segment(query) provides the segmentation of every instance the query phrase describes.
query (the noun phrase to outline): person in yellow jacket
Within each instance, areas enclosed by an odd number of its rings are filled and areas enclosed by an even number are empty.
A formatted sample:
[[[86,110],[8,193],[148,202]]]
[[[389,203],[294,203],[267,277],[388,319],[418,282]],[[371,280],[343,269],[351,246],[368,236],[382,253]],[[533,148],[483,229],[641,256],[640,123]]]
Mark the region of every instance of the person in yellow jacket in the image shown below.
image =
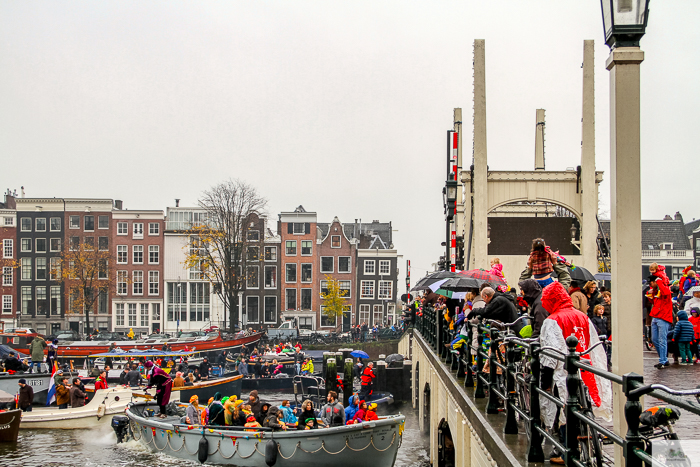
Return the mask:
[[[301,374],[304,375],[312,375],[314,371],[314,367],[312,359],[308,357],[302,365],[301,370]]]
[[[128,334],[127,335],[128,338],[130,339],[134,339],[135,335],[133,329],[134,328],[130,328],[130,330]]]

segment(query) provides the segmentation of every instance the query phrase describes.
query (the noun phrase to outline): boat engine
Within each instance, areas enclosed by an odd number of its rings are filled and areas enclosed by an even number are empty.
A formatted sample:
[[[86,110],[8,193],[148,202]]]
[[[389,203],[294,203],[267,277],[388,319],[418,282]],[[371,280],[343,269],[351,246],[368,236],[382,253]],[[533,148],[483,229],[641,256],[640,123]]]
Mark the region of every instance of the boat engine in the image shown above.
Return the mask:
[[[122,443],[128,438],[129,434],[129,419],[127,416],[119,415],[115,415],[112,419],[111,425],[116,435],[117,439],[117,443]]]

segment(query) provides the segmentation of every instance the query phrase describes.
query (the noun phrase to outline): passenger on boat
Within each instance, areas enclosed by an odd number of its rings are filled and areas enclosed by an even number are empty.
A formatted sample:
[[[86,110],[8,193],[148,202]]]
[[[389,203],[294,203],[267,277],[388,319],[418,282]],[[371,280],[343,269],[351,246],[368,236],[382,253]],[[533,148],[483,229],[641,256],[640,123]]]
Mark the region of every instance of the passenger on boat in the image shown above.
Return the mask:
[[[255,414],[257,421],[262,424],[267,416],[270,408],[271,408],[271,404],[265,402],[261,404],[260,414]]]
[[[359,398],[357,394],[353,394],[349,399],[349,405],[345,409],[345,419],[349,425],[352,421],[355,415],[359,409]]]
[[[246,428],[250,428],[245,430],[246,431],[258,431],[254,429],[257,428],[261,428],[261,426],[252,414],[247,417],[247,421],[244,426]]]
[[[185,386],[193,386],[195,377],[194,377],[193,373],[189,373],[185,379]]]
[[[16,357],[16,353],[13,351],[11,351],[8,358],[4,361],[5,370],[10,373],[24,371],[23,363]]]
[[[188,358],[187,356],[183,357],[183,361],[178,365],[177,370],[177,371],[182,372],[184,376],[185,375],[189,373]]]
[[[60,383],[56,387],[56,402],[58,409],[67,409],[70,401],[70,392],[68,386],[68,381],[69,381],[67,377],[63,377]]]
[[[196,425],[200,420],[200,408],[198,404],[198,395],[193,395],[190,399],[189,404],[186,410],[186,423],[190,425]]]
[[[356,413],[352,421],[352,423],[362,423],[366,414],[368,408],[367,403],[363,400],[362,399],[359,403],[359,408]]]
[[[172,385],[172,380],[167,373],[149,361],[150,362],[146,362],[146,367],[149,371],[149,381],[148,388],[155,386],[156,388],[156,400],[160,408],[160,414],[157,416],[161,418],[166,418],[166,412],[165,408],[169,401]]]
[[[301,430],[306,429],[309,419],[313,419],[313,428],[318,428],[318,423],[316,419],[316,414],[313,407],[313,402],[307,398],[302,404],[301,408],[302,408],[301,412],[298,417],[298,424],[297,428]]]
[[[224,407],[221,401],[222,396],[219,392],[215,392],[214,399],[209,405],[209,425],[225,425],[225,414]]]
[[[324,423],[327,427],[338,426],[343,426],[345,423],[345,413],[343,405],[338,400],[338,394],[334,391],[329,391],[327,397],[327,404],[322,407],[320,416]]]
[[[270,365],[270,364],[267,360],[264,365],[261,369],[261,377],[264,378],[268,378],[271,376]]]
[[[23,412],[28,412],[32,411],[32,403],[34,396],[33,388],[26,383],[26,379],[22,378],[17,382],[20,387],[19,391],[18,406]]]
[[[102,370],[99,375],[97,379],[95,380],[95,384],[94,388],[96,392],[98,390],[101,389],[108,389],[107,376],[107,371],[103,370]]]
[[[263,427],[269,427],[274,431],[287,430],[287,426],[283,423],[282,418],[282,414],[276,405],[269,408],[268,414],[262,423]]]
[[[204,357],[202,362],[199,366],[199,375],[202,380],[208,380],[209,378],[211,366],[209,362],[207,357]]]
[[[313,362],[311,358],[307,358],[304,362],[301,367],[301,374],[304,375],[312,375],[314,370]]]
[[[81,407],[85,406],[85,399],[87,395],[81,388],[81,382],[79,378],[74,378],[72,386],[70,389],[71,408]]]
[[[282,373],[282,369],[284,368],[282,364],[277,364],[273,372],[273,375],[278,375]]]
[[[244,376],[244,378],[248,378],[249,376],[248,368],[248,364],[245,358],[242,358],[239,363],[238,362],[237,368],[240,374]]]
[[[281,405],[279,407],[280,411],[283,415],[282,420],[287,426],[292,426],[296,427],[298,421],[294,413],[294,412],[290,406],[289,400],[283,400]]]
[[[232,421],[231,426],[244,426],[247,420],[247,416],[243,409],[244,409],[243,401],[239,399],[233,403],[232,414]]]
[[[378,417],[376,413],[377,405],[376,403],[371,403],[367,408],[364,418],[365,421],[374,421],[378,420]]]
[[[369,398],[373,391],[372,387],[373,385],[373,380],[376,376],[373,372],[373,364],[371,361],[367,366],[362,373],[361,380],[361,386],[360,397],[365,400]]]
[[[259,399],[257,390],[254,390],[249,393],[249,398],[247,403],[250,407],[252,412],[257,418],[260,413],[261,407],[261,403]]]
[[[315,418],[315,417],[310,417],[305,420],[304,430],[318,429],[317,422]]]
[[[182,373],[178,371],[174,380],[173,381],[173,387],[181,387],[185,386],[185,381]]]
[[[138,364],[132,364],[131,369],[126,376],[126,380],[127,384],[131,387],[137,387],[141,385],[143,381],[141,374],[138,370]]]

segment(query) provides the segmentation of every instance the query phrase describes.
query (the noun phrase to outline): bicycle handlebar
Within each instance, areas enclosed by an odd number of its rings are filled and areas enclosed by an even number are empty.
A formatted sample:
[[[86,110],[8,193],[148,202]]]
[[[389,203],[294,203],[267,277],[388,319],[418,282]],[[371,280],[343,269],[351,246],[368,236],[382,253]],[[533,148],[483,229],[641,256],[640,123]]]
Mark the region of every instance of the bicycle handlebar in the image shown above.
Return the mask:
[[[498,320],[488,319],[486,321],[493,324],[497,324],[503,327],[511,327],[513,326],[522,320],[526,318],[525,314],[524,316],[521,316],[513,322],[511,323],[504,323]]]

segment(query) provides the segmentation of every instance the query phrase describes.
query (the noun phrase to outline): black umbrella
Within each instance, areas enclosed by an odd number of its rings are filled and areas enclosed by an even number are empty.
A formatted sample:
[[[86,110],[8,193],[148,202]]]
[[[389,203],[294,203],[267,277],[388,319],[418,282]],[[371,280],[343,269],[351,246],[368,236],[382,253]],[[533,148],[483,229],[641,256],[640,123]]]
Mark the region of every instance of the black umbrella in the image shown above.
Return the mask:
[[[595,276],[591,272],[584,268],[580,266],[574,266],[572,267],[568,267],[569,273],[573,281],[581,281],[579,282],[588,281],[596,281]],[[557,277],[556,272],[552,273],[552,277]]]
[[[411,289],[412,291],[419,290],[425,290],[429,288],[429,286],[441,280],[458,277],[457,273],[452,272],[448,271],[438,271],[431,273],[426,276],[418,281],[416,285]]]
[[[478,289],[484,281],[470,277],[462,276],[449,279],[447,281],[440,285],[441,289],[449,290],[458,292],[462,292],[467,291],[473,289]]]

